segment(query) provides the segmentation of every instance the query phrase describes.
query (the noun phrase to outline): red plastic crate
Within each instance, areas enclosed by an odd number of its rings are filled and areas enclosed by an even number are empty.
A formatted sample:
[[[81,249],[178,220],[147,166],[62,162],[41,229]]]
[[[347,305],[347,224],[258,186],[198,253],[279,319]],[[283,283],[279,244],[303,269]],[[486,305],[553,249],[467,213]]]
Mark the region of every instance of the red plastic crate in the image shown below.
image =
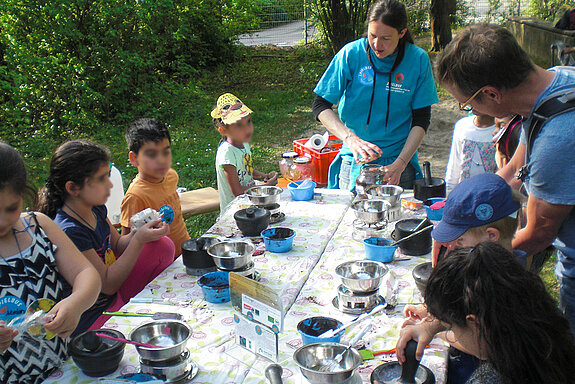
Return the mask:
[[[311,158],[313,167],[313,180],[320,186],[326,186],[328,182],[328,176],[329,166],[338,153],[343,144],[341,141],[334,144],[330,144],[331,141],[340,140],[334,135],[330,135],[327,146],[335,148],[338,150],[322,153],[312,149],[305,147],[305,143],[310,139],[308,138],[293,141],[293,145],[294,151],[298,153],[301,156],[306,155]]]

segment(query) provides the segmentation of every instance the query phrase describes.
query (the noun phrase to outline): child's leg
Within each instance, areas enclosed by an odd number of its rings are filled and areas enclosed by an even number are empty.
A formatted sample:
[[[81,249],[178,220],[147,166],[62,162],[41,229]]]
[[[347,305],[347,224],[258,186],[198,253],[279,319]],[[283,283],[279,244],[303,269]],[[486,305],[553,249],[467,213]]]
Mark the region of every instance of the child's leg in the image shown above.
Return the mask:
[[[140,254],[136,263],[130,274],[118,291],[116,299],[105,311],[117,311],[133,297],[143,290],[146,285],[150,282],[174,261],[175,246],[172,240],[165,236],[154,242],[147,243]],[[88,329],[99,329],[112,316],[108,315],[101,315]]]
[[[118,295],[125,304],[133,297],[143,290],[146,285],[150,282],[174,261],[174,257],[175,247],[173,242],[169,237],[165,236],[154,242],[150,242],[145,245],[140,254],[137,261],[128,277],[118,291]]]

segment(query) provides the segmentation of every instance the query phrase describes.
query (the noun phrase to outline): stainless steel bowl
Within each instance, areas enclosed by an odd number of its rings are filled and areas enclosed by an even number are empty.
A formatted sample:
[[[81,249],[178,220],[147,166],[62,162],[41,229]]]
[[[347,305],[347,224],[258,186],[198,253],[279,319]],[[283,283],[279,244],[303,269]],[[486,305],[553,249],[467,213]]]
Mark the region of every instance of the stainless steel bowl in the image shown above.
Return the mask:
[[[355,369],[361,364],[363,360],[360,354],[356,349],[352,348],[345,353],[339,367],[336,368],[334,372],[321,372],[318,370],[329,362],[338,354],[344,351],[345,345],[337,343],[314,343],[312,344],[304,345],[294,352],[293,359],[299,367],[304,377],[312,384],[337,383],[341,383],[350,378],[353,374]]]
[[[230,271],[245,267],[252,259],[252,255],[255,251],[255,247],[251,242],[245,241],[225,241],[220,243],[214,244],[208,248],[207,253],[211,255],[217,267],[221,269]]]
[[[373,199],[371,198],[383,199],[389,202],[393,206],[399,204],[400,200],[400,197],[403,192],[403,188],[399,186],[395,185],[373,185],[366,188],[366,193],[368,198]]]
[[[280,195],[283,191],[283,189],[279,187],[275,186],[258,186],[247,189],[245,193],[253,204],[260,205],[268,205],[276,203],[280,201]]]
[[[387,200],[379,199],[362,199],[357,201],[352,204],[352,208],[357,218],[363,222],[367,224],[375,224],[383,221],[386,219],[387,213],[391,206],[391,205]]]
[[[138,346],[136,348],[142,359],[153,361],[164,361],[178,356],[186,350],[186,344],[192,333],[192,328],[184,322],[173,320],[159,320],[143,324],[130,331],[129,340],[145,343],[162,346],[162,348],[149,348]]]
[[[335,272],[341,279],[344,286],[350,290],[357,293],[372,292],[378,289],[384,277],[388,271],[388,269],[383,263],[367,260],[360,260],[356,261],[351,261],[343,263],[337,266]]]

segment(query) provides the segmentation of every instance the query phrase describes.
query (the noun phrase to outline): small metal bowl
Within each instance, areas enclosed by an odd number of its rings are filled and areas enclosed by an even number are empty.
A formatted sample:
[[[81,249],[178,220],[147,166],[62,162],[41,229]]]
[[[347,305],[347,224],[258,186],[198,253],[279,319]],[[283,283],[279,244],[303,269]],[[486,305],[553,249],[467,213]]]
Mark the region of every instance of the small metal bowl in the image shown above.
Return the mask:
[[[391,204],[386,200],[381,199],[362,199],[357,201],[352,204],[352,208],[357,218],[363,222],[367,224],[375,224],[383,221],[386,219],[387,213],[391,206]]]
[[[162,348],[149,348],[138,346],[136,348],[142,359],[150,361],[164,361],[178,356],[186,350],[186,344],[192,333],[192,328],[184,322],[173,320],[158,320],[152,322],[143,324],[132,330],[129,336],[129,340],[145,343],[162,346]]]
[[[258,186],[247,189],[245,192],[251,202],[256,205],[268,205],[276,203],[280,201],[280,195],[283,191],[283,189],[279,187],[275,186]]]
[[[404,191],[402,187],[395,185],[371,185],[366,190],[367,197],[370,199],[376,198],[377,199],[382,199],[387,201],[393,206],[399,204],[401,195]]]
[[[337,343],[315,343],[304,345],[294,352],[293,359],[299,367],[304,377],[312,384],[336,383],[340,383],[344,382],[352,376],[356,368],[361,364],[363,360],[359,352],[355,348],[350,348],[344,355],[339,367],[336,368],[334,372],[320,372],[319,369],[327,364],[338,354],[344,351],[347,346]]]
[[[227,270],[229,271],[241,268],[247,265],[252,259],[252,255],[255,250],[255,246],[251,242],[245,241],[226,241],[209,246],[207,251],[209,255],[211,255],[217,267],[223,270]]]
[[[388,268],[382,263],[376,261],[366,260],[359,260],[357,261],[351,261],[343,263],[337,266],[335,272],[341,279],[343,285],[351,291],[359,293],[372,292],[378,289],[384,277],[388,271]]]

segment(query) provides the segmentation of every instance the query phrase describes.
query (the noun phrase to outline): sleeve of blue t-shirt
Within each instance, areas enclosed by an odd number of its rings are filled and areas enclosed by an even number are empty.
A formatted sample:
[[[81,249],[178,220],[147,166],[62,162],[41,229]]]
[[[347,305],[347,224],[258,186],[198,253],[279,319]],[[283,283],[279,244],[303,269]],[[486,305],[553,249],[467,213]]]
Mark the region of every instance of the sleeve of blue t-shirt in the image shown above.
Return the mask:
[[[70,225],[63,229],[66,234],[72,241],[77,248],[82,252],[86,251],[90,249],[94,249],[93,239],[91,234],[88,231],[88,230],[78,225]]]
[[[432,70],[429,58],[427,54],[424,52],[419,54],[420,68],[420,72],[417,83],[417,88],[415,91],[412,104],[412,109],[417,109],[429,106],[438,102],[437,92]]]
[[[318,95],[333,104],[337,104],[343,95],[348,83],[352,80],[352,72],[350,68],[349,57],[349,45],[346,45],[335,55],[324,73],[314,89],[314,93]]]
[[[575,162],[575,124],[575,112],[568,112],[551,119],[541,130],[534,142],[529,161],[529,175],[528,185],[530,194],[551,204],[575,205],[575,167],[572,166]]]

